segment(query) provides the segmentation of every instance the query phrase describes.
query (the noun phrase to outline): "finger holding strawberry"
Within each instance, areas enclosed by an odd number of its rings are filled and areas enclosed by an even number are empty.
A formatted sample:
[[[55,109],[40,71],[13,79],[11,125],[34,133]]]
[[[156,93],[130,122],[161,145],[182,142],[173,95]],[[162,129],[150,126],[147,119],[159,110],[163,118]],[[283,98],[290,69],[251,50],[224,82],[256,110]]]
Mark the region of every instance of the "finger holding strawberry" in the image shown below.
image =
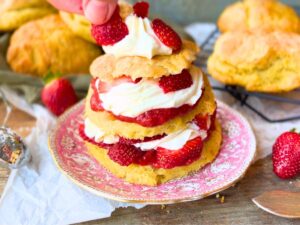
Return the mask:
[[[273,170],[275,174],[279,177],[283,179],[289,179],[294,178],[299,175],[300,175],[300,134],[292,130],[293,131],[286,132],[279,136],[276,141],[273,147],[273,153],[272,157],[273,163]]]
[[[70,107],[74,105],[78,100],[74,89],[72,85],[67,79],[56,76],[52,74],[50,74],[46,76],[45,81],[46,84],[42,90],[41,95],[41,99],[44,104],[54,115],[59,116],[64,112]]]

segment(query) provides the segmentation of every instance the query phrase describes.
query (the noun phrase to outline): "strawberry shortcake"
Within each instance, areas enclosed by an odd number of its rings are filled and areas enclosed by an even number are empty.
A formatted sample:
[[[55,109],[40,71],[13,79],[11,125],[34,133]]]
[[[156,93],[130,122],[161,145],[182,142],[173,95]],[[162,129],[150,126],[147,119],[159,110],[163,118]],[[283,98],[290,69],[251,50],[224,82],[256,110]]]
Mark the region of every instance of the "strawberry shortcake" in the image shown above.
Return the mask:
[[[138,2],[129,10],[126,4],[126,13],[124,13],[124,4],[117,7],[111,19],[105,25],[92,25],[92,34],[98,44],[102,46],[106,54],[95,60],[91,66],[92,79],[86,102],[84,123],[79,126],[80,136],[85,140],[89,153],[98,160],[100,164],[116,176],[125,180],[130,183],[155,186],[176,178],[180,178],[198,170],[214,160],[219,151],[221,142],[221,128],[216,117],[216,102],[207,77],[193,63],[199,50],[193,42],[184,40],[169,26],[159,18],[151,21],[148,17],[149,4],[145,2]]]

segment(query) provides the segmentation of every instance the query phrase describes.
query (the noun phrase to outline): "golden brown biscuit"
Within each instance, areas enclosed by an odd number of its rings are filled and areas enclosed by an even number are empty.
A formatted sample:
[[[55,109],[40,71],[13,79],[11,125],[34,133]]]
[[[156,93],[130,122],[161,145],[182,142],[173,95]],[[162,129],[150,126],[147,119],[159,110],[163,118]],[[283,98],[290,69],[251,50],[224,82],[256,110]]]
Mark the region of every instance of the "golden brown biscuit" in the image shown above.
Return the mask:
[[[118,120],[112,115],[106,112],[97,112],[93,111],[90,107],[90,98],[93,91],[90,89],[89,93],[86,100],[85,117],[89,118],[95,125],[105,132],[106,136],[114,135],[124,137],[130,139],[143,139],[146,137],[150,137],[161,134],[169,134],[185,128],[188,122],[192,121],[196,115],[200,114],[203,115],[211,115],[215,112],[216,108],[215,98],[208,80],[204,74],[204,80],[205,90],[203,95],[197,106],[191,111],[184,115],[179,116],[167,122],[162,125],[154,127],[144,127],[138,124],[125,122]]]
[[[144,57],[134,56],[122,57],[118,58],[112,55],[107,54],[102,56],[98,58],[93,62],[91,66],[90,71],[93,77],[98,77],[104,81],[109,81],[124,75],[130,76],[133,80],[140,77],[157,78],[164,76],[167,76],[171,74],[176,74],[180,73],[184,69],[190,68],[192,62],[196,59],[196,56],[199,51],[199,49],[195,43],[190,41],[183,41],[182,49],[180,52],[173,54],[169,56],[155,56],[154,58],[150,59]]]
[[[244,86],[248,91],[277,92],[290,91],[300,86],[300,35],[293,33],[288,33],[279,31],[273,32],[260,32],[238,31],[236,32],[229,32],[222,35],[217,41],[212,55],[208,61],[208,71],[214,78],[226,84],[237,85]]]
[[[82,15],[74,14],[60,11],[60,15],[62,19],[66,24],[75,34],[84,39],[90,42],[95,43],[96,43],[94,39],[91,34],[91,23]]]
[[[300,20],[296,12],[292,8],[288,6],[283,4],[276,0],[246,0],[234,3],[226,8],[221,15],[218,21],[218,26],[222,33],[223,32],[241,30],[261,29],[274,30],[278,30],[294,32],[300,32]]]
[[[97,46],[82,39],[73,34],[57,14],[45,18],[27,23],[17,30],[12,36],[7,55],[7,60],[13,70],[17,72],[39,76],[43,76],[50,71],[63,74],[77,74],[84,73],[88,74],[89,66],[93,60],[101,54],[101,50]]]
[[[0,31],[10,31],[16,29],[22,25],[32,20],[34,20],[56,12],[56,10],[48,4],[46,0],[0,0]]]
[[[89,153],[102,165],[112,173],[116,176],[125,180],[131,183],[144,185],[155,186],[166,182],[173,179],[180,178],[186,176],[192,172],[197,171],[202,168],[206,165],[214,160],[218,154],[220,149],[222,139],[222,135],[221,126],[217,120],[215,124],[216,129],[212,132],[210,136],[204,143],[201,157],[196,161],[189,165],[185,166],[176,167],[172,169],[156,169],[150,166],[143,166],[135,164],[132,164],[126,167],[120,165],[111,160],[107,154],[107,150],[98,147],[94,145],[87,142],[86,143],[87,148]]]

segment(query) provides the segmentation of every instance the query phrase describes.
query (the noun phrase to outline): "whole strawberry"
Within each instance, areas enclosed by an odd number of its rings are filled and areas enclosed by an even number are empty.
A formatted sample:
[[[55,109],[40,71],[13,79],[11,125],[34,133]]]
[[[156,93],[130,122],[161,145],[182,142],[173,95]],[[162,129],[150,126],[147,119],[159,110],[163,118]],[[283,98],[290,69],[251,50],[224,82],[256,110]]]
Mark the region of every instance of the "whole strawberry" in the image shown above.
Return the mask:
[[[282,134],[282,135],[278,137],[273,147],[273,153],[272,157],[273,161],[273,170],[275,174],[279,177],[283,179],[288,179],[293,178],[298,175],[300,174],[300,134],[296,133],[297,132],[289,131],[291,132],[286,132]]]
[[[47,108],[55,115],[58,116],[62,114],[67,109],[78,101],[78,99],[74,90],[74,89],[69,81],[63,78],[55,78],[53,79],[48,80],[48,81],[42,91],[41,95],[42,101]]]

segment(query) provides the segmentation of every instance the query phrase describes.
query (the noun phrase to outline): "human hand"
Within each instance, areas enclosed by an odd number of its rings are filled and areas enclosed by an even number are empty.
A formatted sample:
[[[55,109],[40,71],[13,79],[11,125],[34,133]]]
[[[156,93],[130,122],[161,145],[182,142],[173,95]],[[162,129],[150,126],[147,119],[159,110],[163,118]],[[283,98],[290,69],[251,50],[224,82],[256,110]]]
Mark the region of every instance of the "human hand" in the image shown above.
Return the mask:
[[[118,0],[48,0],[51,4],[57,8],[57,9],[73,13],[81,14],[85,16],[91,23],[100,25],[108,21],[111,17],[116,7]]]

